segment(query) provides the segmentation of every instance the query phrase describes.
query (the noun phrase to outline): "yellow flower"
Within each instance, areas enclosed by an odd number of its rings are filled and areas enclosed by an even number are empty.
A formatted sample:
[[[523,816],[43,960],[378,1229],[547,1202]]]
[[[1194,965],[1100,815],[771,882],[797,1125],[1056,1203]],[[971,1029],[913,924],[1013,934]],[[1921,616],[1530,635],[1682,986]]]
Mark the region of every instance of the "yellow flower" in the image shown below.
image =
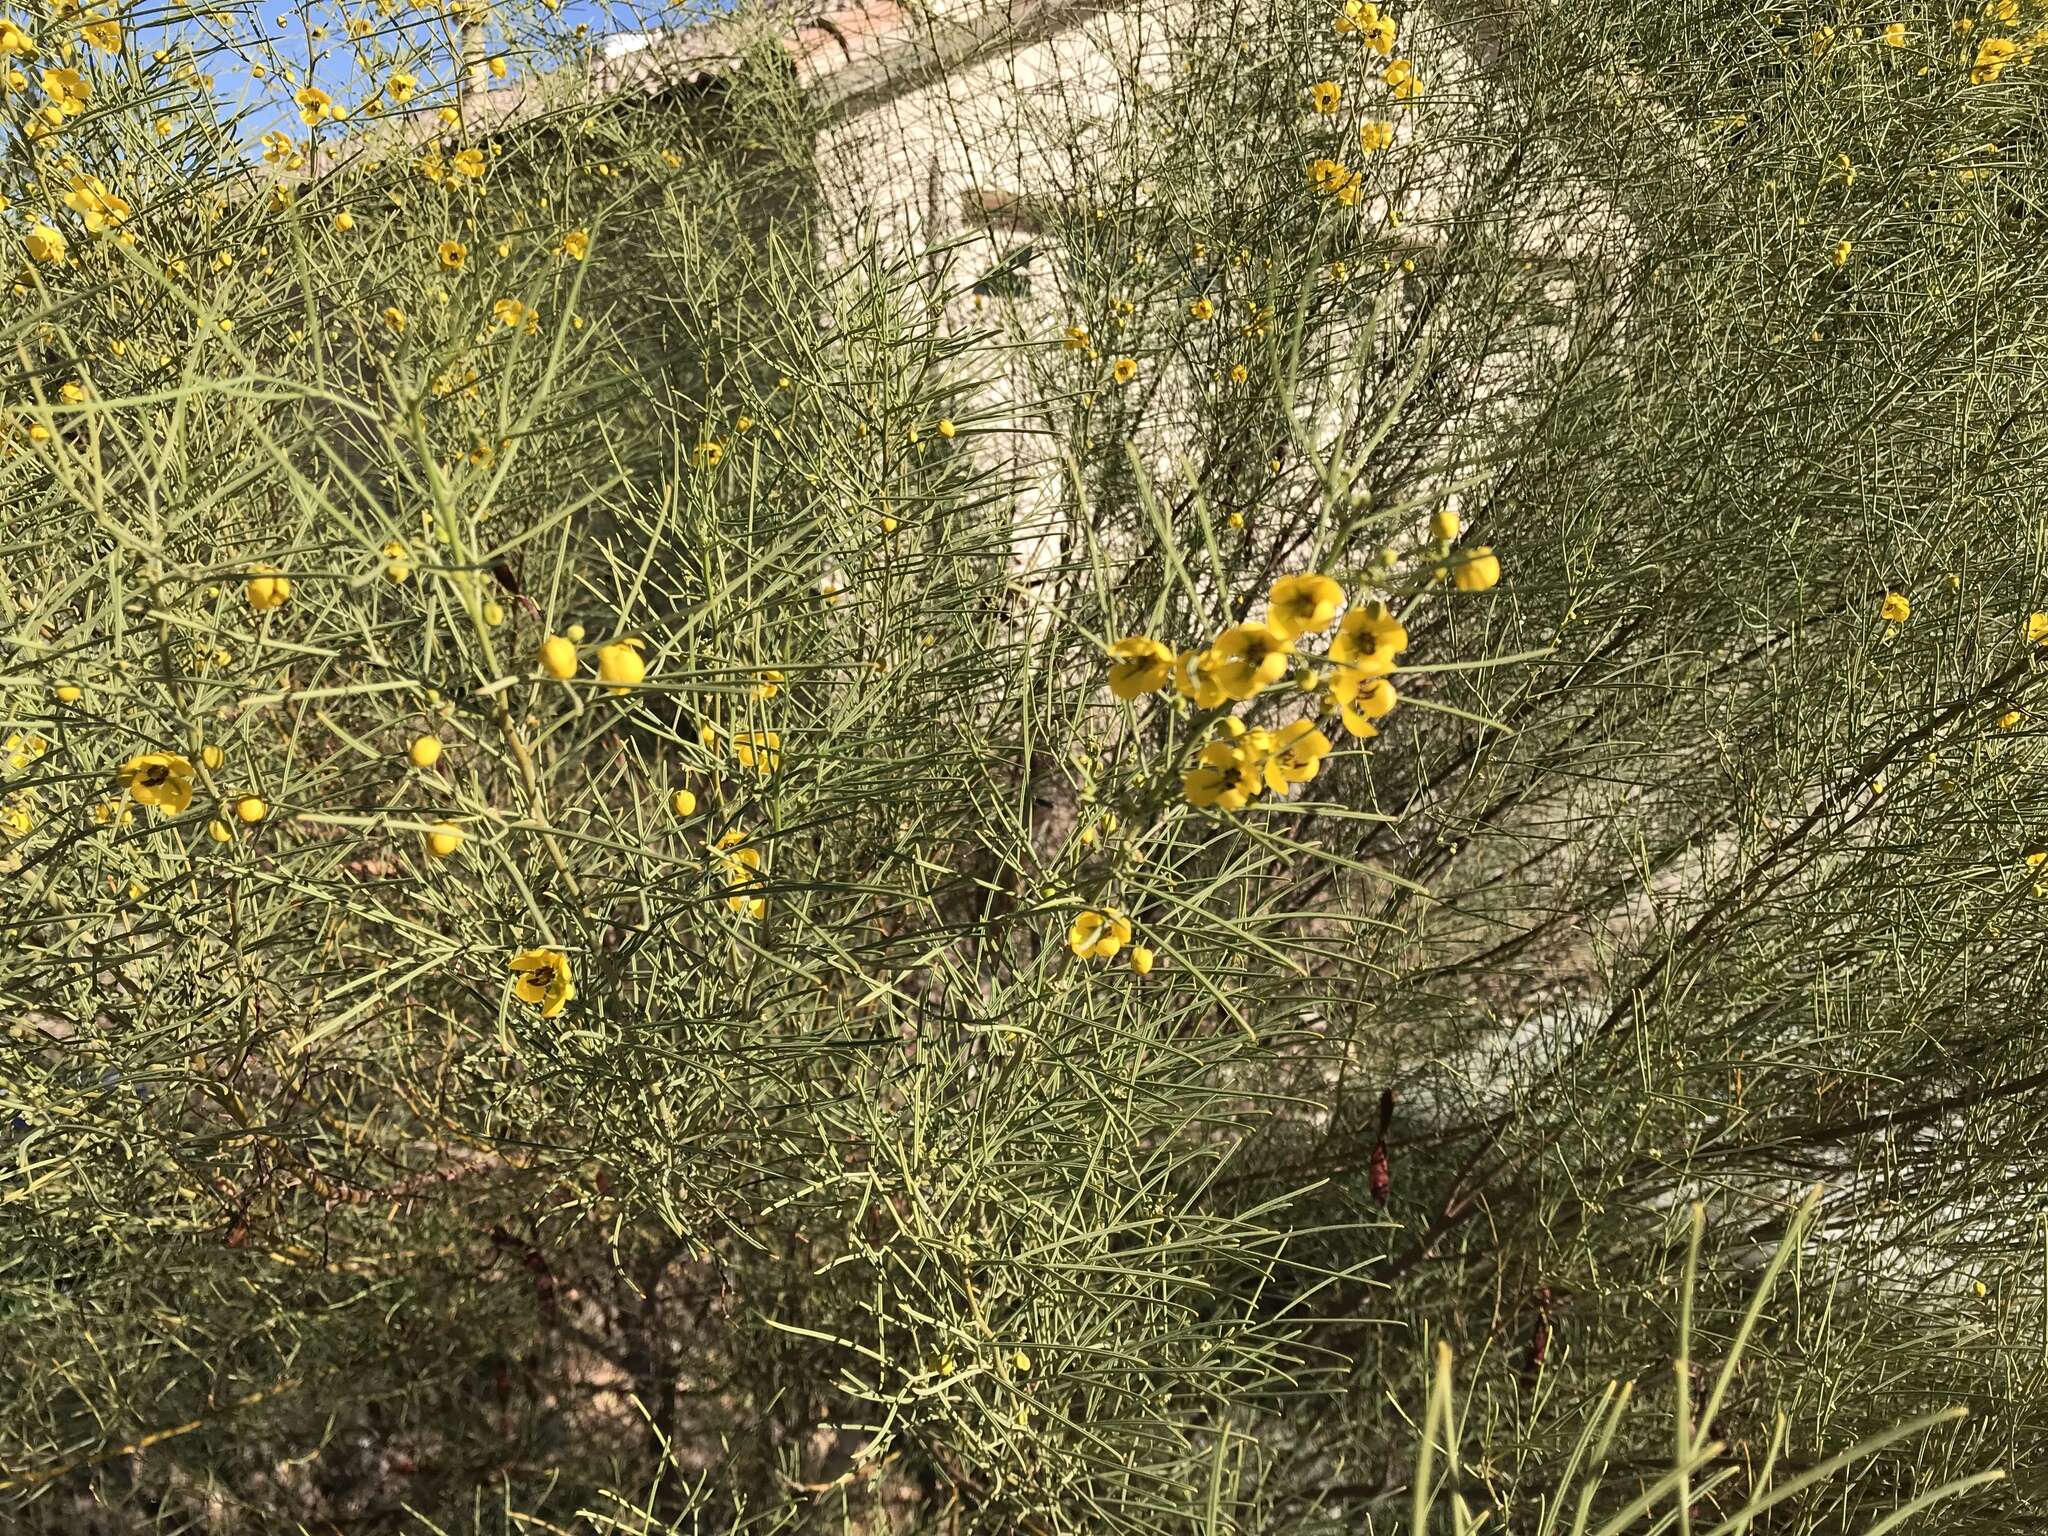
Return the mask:
[[[81,33],[87,42],[96,49],[111,54],[120,52],[122,31],[119,21],[111,17],[101,16],[88,21],[81,29]]]
[[[1394,18],[1381,12],[1370,0],[1346,0],[1343,9],[1335,21],[1334,29],[1338,35],[1357,33],[1365,45],[1384,56],[1391,53],[1396,41],[1397,31]]]
[[[1205,650],[1191,650],[1181,654],[1173,664],[1172,678],[1176,691],[1193,702],[1198,708],[1211,709],[1220,706],[1228,697],[1216,676],[1216,664],[1212,652]]]
[[[83,690],[76,685],[60,685],[53,689],[53,696],[59,703],[75,704],[83,698]]]
[[[1371,668],[1339,665],[1332,673],[1327,701],[1338,709],[1345,731],[1354,738],[1367,739],[1379,734],[1375,722],[1390,713],[1398,704],[1398,694],[1384,673]]]
[[[414,96],[417,86],[416,77],[409,73],[401,71],[394,71],[386,77],[385,92],[394,104],[403,105]]]
[[[157,752],[140,754],[130,758],[117,773],[117,781],[137,802],[181,814],[192,800],[194,767],[189,760],[178,754]]]
[[[1330,656],[1335,662],[1359,665],[1382,673],[1393,668],[1395,658],[1409,645],[1405,627],[1384,603],[1375,599],[1355,607],[1346,614],[1330,646]]]
[[[64,199],[66,206],[79,215],[89,233],[100,234],[123,223],[132,214],[132,207],[127,200],[112,192],[101,178],[94,176],[80,176],[73,179]]]
[[[2035,611],[2029,615],[2025,624],[2025,638],[2029,644],[2048,644],[2048,612]]]
[[[22,58],[32,57],[37,49],[31,36],[13,21],[0,19],[0,55]]]
[[[1145,945],[1133,945],[1127,957],[1127,962],[1132,970],[1141,977],[1149,975],[1155,966],[1155,952]]]
[[[1970,82],[1980,84],[1997,82],[2005,68],[2018,53],[2018,46],[2013,40],[2001,37],[1985,37],[1979,43],[1970,73]]]
[[[742,767],[765,775],[774,773],[779,767],[781,759],[781,739],[779,733],[771,730],[757,730],[737,733],[731,739],[733,754]]]
[[[1895,591],[1886,592],[1880,606],[1880,617],[1891,624],[1902,624],[1909,619],[1912,611],[1909,599],[1904,595]]]
[[[1456,568],[1454,574],[1455,585],[1460,591],[1475,592],[1489,590],[1499,582],[1501,574],[1500,561],[1488,545],[1471,550]]]
[[[1909,39],[1908,29],[1903,22],[1893,22],[1886,25],[1882,34],[1882,40],[1889,47],[1896,49],[1907,47]]]
[[[507,297],[495,301],[491,311],[493,318],[500,324],[508,328],[516,328],[535,316],[535,312],[519,299]]]
[[[450,159],[450,166],[456,173],[472,179],[481,178],[485,173],[485,159],[481,149],[472,147],[457,151]]]
[[[274,567],[259,564],[251,567],[245,589],[245,595],[250,606],[259,612],[274,610],[282,606],[292,595],[292,585],[289,578],[277,572]]]
[[[1121,357],[1112,366],[1112,378],[1117,385],[1128,385],[1138,374],[1138,362],[1132,357]]]
[[[1063,350],[1079,351],[1088,349],[1091,344],[1090,334],[1083,327],[1070,326],[1065,329],[1063,343]]]
[[[232,827],[224,820],[214,819],[208,822],[206,830],[208,837],[218,844],[226,844],[232,841],[234,836]]]
[[[428,853],[437,859],[446,858],[453,854],[464,839],[464,833],[454,824],[444,821],[435,824],[425,835],[424,841]]]
[[[460,272],[465,268],[468,257],[468,249],[462,242],[451,239],[440,242],[437,253],[440,265],[445,269],[452,272]]]
[[[697,796],[688,788],[679,788],[673,792],[670,798],[671,809],[678,818],[687,818],[695,814],[697,807]]]
[[[438,763],[443,751],[443,744],[433,735],[420,735],[411,742],[408,749],[408,759],[414,767],[423,770],[431,769]]]
[[[1359,131],[1360,152],[1368,155],[1390,148],[1394,141],[1394,124],[1384,120],[1372,120],[1362,125]]]
[[[396,333],[401,333],[407,328],[408,318],[402,309],[395,305],[386,307],[382,312],[382,317],[388,327]]]
[[[1422,85],[1411,61],[1406,59],[1392,59],[1382,72],[1382,80],[1390,89],[1394,99],[1404,101],[1413,99],[1421,95]]]
[[[622,694],[643,681],[645,676],[645,663],[639,651],[645,646],[643,641],[633,638],[601,646],[598,652],[598,672],[603,681],[615,685],[611,691],[615,694]]]
[[[300,109],[300,120],[304,125],[311,127],[336,114],[329,94],[320,88],[308,85],[295,92],[294,102]]]
[[[762,856],[759,849],[745,844],[745,833],[734,827],[721,836],[716,847],[716,863],[722,878],[738,888],[725,898],[729,909],[746,919],[757,920],[766,913],[766,900],[746,894],[748,888],[758,884]]]
[[[556,679],[567,680],[575,677],[579,666],[574,642],[560,635],[549,635],[542,643],[539,649],[538,660],[542,670]]]
[[[724,454],[723,445],[715,440],[708,440],[697,445],[692,454],[692,465],[699,469],[707,469],[716,468],[722,461]]]
[[[1339,110],[1341,98],[1341,88],[1333,81],[1325,80],[1310,86],[1310,96],[1313,109],[1318,115],[1333,115]]]
[[[243,824],[253,825],[264,819],[268,811],[266,803],[258,796],[242,796],[234,802],[234,813]]]
[[[412,566],[403,543],[395,540],[383,544],[381,551],[386,561],[383,572],[388,579],[395,583],[402,583],[411,577]]]
[[[560,244],[560,250],[563,255],[578,261],[584,260],[588,254],[589,238],[587,231],[576,229],[563,234]]]
[[[1272,747],[1265,759],[1263,769],[1266,786],[1275,793],[1285,794],[1292,785],[1310,782],[1319,770],[1322,758],[1332,750],[1332,744],[1312,720],[1298,720],[1282,728],[1275,734]]]
[[[1832,250],[1832,265],[1838,269],[1845,267],[1850,259],[1853,249],[1853,241],[1847,238],[1838,241]]]
[[[1271,588],[1268,601],[1268,624],[1290,641],[1310,633],[1320,633],[1334,621],[1345,597],[1341,586],[1329,577],[1315,572],[1281,577]]]
[[[1210,321],[1216,313],[1216,307],[1212,300],[1204,296],[1195,300],[1190,306],[1189,313],[1197,321]]]
[[[2008,730],[2016,728],[2024,719],[2023,713],[2016,709],[2011,709],[2002,713],[1996,720],[1996,724],[1999,729]]]
[[[519,1001],[539,1008],[542,1018],[557,1017],[576,994],[569,959],[563,952],[550,948],[534,948],[522,951],[511,959],[508,966],[514,977],[514,993]]]
[[[1237,733],[1207,743],[1199,755],[1196,767],[1183,776],[1183,789],[1186,800],[1199,807],[1234,811],[1241,810],[1263,787],[1264,760],[1272,738],[1263,730],[1246,730],[1239,721],[1230,720]]]
[[[1278,682],[1286,672],[1292,651],[1291,638],[1270,624],[1245,624],[1232,627],[1221,634],[1210,649],[1214,679],[1229,699],[1248,700],[1264,688]]]
[[[40,81],[42,88],[56,110],[59,121],[82,114],[92,95],[92,87],[77,70],[64,67],[52,67],[40,71]]]
[[[23,238],[24,246],[31,260],[43,264],[54,264],[63,260],[67,251],[67,242],[60,232],[46,223],[38,223],[31,226]]]
[[[1079,958],[1113,958],[1133,936],[1129,920],[1114,910],[1099,912],[1091,909],[1080,912],[1070,927],[1068,938],[1069,949]]]
[[[1110,647],[1109,685],[1116,698],[1128,701],[1153,692],[1164,686],[1175,663],[1175,656],[1167,647],[1147,637],[1135,636],[1118,641]]]
[[[781,691],[781,686],[787,679],[780,670],[770,668],[763,671],[751,689],[752,696],[757,700],[764,701],[777,697]]]

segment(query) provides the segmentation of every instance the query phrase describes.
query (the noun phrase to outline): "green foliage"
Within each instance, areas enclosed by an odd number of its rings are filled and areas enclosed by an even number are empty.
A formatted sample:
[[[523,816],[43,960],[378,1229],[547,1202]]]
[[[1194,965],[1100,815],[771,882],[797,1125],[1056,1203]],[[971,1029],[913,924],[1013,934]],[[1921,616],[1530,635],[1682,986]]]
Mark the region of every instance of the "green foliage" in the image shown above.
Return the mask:
[[[826,237],[850,178],[826,147],[856,109],[800,93],[761,16],[687,89],[587,99],[581,43],[546,16],[497,19],[536,105],[499,121],[455,97],[462,18],[398,13],[355,41],[363,79],[418,69],[417,111],[309,125],[253,174],[183,51],[78,52],[94,101],[57,133],[27,134],[42,94],[10,90],[4,242],[22,253],[0,369],[6,911],[0,962],[0,1499],[19,1530],[1122,1531],[2022,1532],[2041,1524],[2048,1299],[2040,728],[2042,235],[2031,14],[1912,17],[1727,11],[1593,4],[1398,17],[1423,92],[1395,100],[1380,56],[1322,7],[1132,11],[1160,70],[1032,97],[1017,119],[1048,148],[1030,224],[926,243]],[[1398,709],[1350,736],[1322,662],[1245,702],[1109,693],[1105,647],[1133,635],[1196,653],[1304,571],[1402,616]],[[1300,786],[1226,813],[1190,805],[1182,779],[1228,715],[1256,734],[1314,716],[1337,745]],[[122,765],[182,756],[190,806],[140,804]],[[75,200],[89,174],[133,205],[98,235]],[[563,955],[574,996],[517,985],[514,960]],[[1083,911],[1129,921],[1111,955],[1068,940]],[[72,260],[37,260],[23,240],[61,226]],[[48,58],[78,16],[30,17]]]

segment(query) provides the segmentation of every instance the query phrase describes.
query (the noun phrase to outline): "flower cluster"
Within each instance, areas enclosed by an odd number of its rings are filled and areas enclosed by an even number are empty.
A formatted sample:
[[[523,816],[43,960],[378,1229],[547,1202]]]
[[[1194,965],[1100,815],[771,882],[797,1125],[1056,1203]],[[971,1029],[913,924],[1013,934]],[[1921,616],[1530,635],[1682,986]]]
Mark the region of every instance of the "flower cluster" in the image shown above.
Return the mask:
[[[1149,636],[1130,636],[1111,645],[1108,683],[1114,696],[1128,702],[1168,687],[1198,710],[1215,711],[1250,702],[1285,683],[1318,701],[1318,712],[1271,726],[1253,724],[1231,712],[1221,716],[1182,777],[1184,796],[1196,806],[1237,812],[1262,792],[1283,795],[1315,778],[1333,745],[1317,720],[1331,718],[1353,739],[1371,739],[1400,700],[1393,679],[1410,638],[1404,622],[1383,599],[1369,597],[1346,607],[1345,589],[1328,574],[1312,572],[1282,576],[1269,590],[1265,618],[1228,627],[1205,647],[1176,652]],[[1437,555],[1432,575],[1465,591],[1484,591],[1499,581],[1499,559],[1484,546],[1455,558],[1449,548],[1459,532],[1454,514],[1440,512],[1433,523]],[[1322,657],[1302,655],[1302,642],[1329,632],[1335,627]]]

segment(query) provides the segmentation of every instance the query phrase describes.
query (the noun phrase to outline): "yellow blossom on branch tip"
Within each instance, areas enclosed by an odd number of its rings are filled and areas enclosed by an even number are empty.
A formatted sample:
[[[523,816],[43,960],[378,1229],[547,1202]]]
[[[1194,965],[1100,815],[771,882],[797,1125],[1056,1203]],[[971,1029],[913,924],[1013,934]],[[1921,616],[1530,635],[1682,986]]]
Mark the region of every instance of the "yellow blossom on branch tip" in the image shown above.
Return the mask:
[[[1880,616],[1884,621],[1894,624],[1902,624],[1909,619],[1912,611],[1910,600],[1904,594],[1894,591],[1888,591],[1884,596],[1880,605]]]
[[[1347,733],[1355,738],[1368,739],[1378,734],[1375,722],[1390,713],[1398,703],[1398,694],[1379,665],[1339,665],[1330,673],[1325,703],[1338,712]]]
[[[1270,624],[1241,624],[1224,631],[1210,648],[1214,680],[1228,698],[1247,700],[1285,676],[1292,654],[1291,638]]]
[[[1308,782],[1316,776],[1322,760],[1332,749],[1332,744],[1312,720],[1298,720],[1275,731],[1272,746],[1264,761],[1263,770],[1266,787],[1277,794],[1284,794],[1294,785]]]
[[[1973,84],[1986,84],[1996,82],[2019,53],[2017,42],[2005,37],[1985,37],[1979,43],[1969,76]]]
[[[589,244],[589,237],[586,231],[579,229],[566,232],[561,240],[559,249],[563,255],[578,261],[584,260],[588,254]]]
[[[615,694],[622,694],[643,681],[645,676],[645,664],[640,652],[645,643],[637,639],[628,639],[601,646],[598,653],[598,672],[604,682],[615,685],[611,691]]]
[[[1112,366],[1112,379],[1119,385],[1127,385],[1135,379],[1139,370],[1138,362],[1132,357],[1120,357]]]
[[[1372,600],[1360,604],[1346,614],[1330,646],[1330,657],[1337,662],[1372,667],[1382,672],[1391,669],[1397,656],[1408,646],[1408,634],[1402,622],[1380,601]]]
[[[242,796],[234,802],[235,817],[245,824],[253,825],[263,820],[268,813],[268,806],[259,796]]]
[[[423,770],[431,769],[439,762],[444,746],[435,736],[421,735],[410,743],[407,754],[409,762],[416,768]]]
[[[39,223],[32,226],[23,237],[24,246],[31,260],[41,264],[53,264],[63,260],[67,251],[67,243],[64,236],[53,227],[45,223]]]
[[[770,730],[756,730],[735,733],[731,740],[733,755],[742,767],[766,775],[771,774],[779,768],[781,761],[781,738],[778,732]]]
[[[1133,930],[1128,920],[1114,910],[1098,911],[1090,909],[1082,912],[1074,919],[1068,934],[1068,947],[1077,956],[1083,958],[1113,958],[1131,939]]]
[[[1341,88],[1333,81],[1323,79],[1310,87],[1310,99],[1313,110],[1320,115],[1333,115],[1339,110],[1341,99]]]
[[[157,752],[137,755],[128,759],[117,773],[117,781],[137,802],[174,813],[182,813],[192,800],[194,768],[188,759],[178,754]]]
[[[670,798],[671,811],[679,818],[686,818],[695,814],[697,807],[697,798],[694,792],[686,788],[679,788],[673,792]]]
[[[1457,566],[1454,572],[1454,582],[1459,591],[1476,592],[1489,590],[1499,582],[1501,574],[1500,562],[1490,547],[1483,546],[1471,551]]]
[[[2048,612],[2037,611],[2030,614],[2025,623],[2024,632],[2027,642],[2031,644],[2048,644]]]
[[[1165,685],[1175,663],[1174,653],[1162,644],[1147,637],[1133,636],[1116,642],[1108,649],[1112,660],[1108,679],[1111,690],[1117,698],[1127,701],[1156,691]]]
[[[251,568],[245,587],[245,595],[250,607],[260,612],[279,609],[292,595],[292,584],[289,578],[277,572],[275,568],[267,565],[258,565]]]
[[[1207,649],[1185,651],[1173,663],[1172,678],[1176,691],[1202,709],[1216,708],[1225,702],[1228,696],[1217,679],[1214,658]]]
[[[461,272],[466,266],[469,254],[467,247],[460,241],[451,239],[440,242],[437,251],[438,263],[445,269],[452,272]]]
[[[1240,810],[1263,789],[1264,759],[1271,739],[1265,731],[1247,730],[1235,719],[1227,722],[1237,727],[1236,733],[1206,744],[1198,757],[1196,766],[1183,776],[1184,798],[1198,807],[1234,811]]]
[[[538,1008],[542,1017],[551,1018],[559,1015],[576,994],[569,959],[562,951],[550,948],[533,948],[522,951],[510,960],[509,968],[514,977],[514,994],[520,1002]]]
[[[1306,634],[1323,632],[1333,622],[1344,600],[1343,588],[1330,577],[1312,572],[1281,577],[1270,590],[1268,600],[1268,624],[1290,642]]]
[[[576,675],[578,668],[576,648],[573,642],[560,635],[550,635],[539,645],[538,660],[541,669],[550,676],[560,680],[568,680]]]

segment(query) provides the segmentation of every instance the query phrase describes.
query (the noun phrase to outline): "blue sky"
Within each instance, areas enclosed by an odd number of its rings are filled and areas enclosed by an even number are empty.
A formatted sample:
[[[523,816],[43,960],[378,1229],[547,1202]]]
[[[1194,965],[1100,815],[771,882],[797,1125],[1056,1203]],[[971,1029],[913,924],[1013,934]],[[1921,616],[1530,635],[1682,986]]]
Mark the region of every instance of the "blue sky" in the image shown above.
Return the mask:
[[[350,4],[281,0],[258,6],[240,0],[219,6],[160,4],[130,12],[130,26],[145,53],[188,41],[199,55],[199,67],[214,77],[214,96],[224,114],[241,115],[251,134],[274,128],[304,134],[291,107],[284,71],[292,68],[304,79],[310,48],[326,54],[312,80],[352,107],[366,91],[355,71],[346,28],[351,17],[360,17],[375,28],[371,36],[389,50],[416,51],[422,62],[406,66],[419,76],[422,97],[452,85],[455,64],[449,47],[447,15],[411,3],[391,17],[380,16],[374,0],[351,0]],[[513,74],[552,66],[552,59],[522,48],[518,39],[547,35],[560,47],[573,46],[573,30],[582,23],[591,37],[684,24],[728,8],[718,0],[686,0],[665,6],[657,0],[564,0],[552,15],[528,0],[518,5],[494,4],[490,51],[503,53]],[[232,27],[225,34],[208,16],[231,17]],[[325,38],[313,38],[315,27],[325,27]],[[258,79],[252,64],[263,68],[266,78]]]

